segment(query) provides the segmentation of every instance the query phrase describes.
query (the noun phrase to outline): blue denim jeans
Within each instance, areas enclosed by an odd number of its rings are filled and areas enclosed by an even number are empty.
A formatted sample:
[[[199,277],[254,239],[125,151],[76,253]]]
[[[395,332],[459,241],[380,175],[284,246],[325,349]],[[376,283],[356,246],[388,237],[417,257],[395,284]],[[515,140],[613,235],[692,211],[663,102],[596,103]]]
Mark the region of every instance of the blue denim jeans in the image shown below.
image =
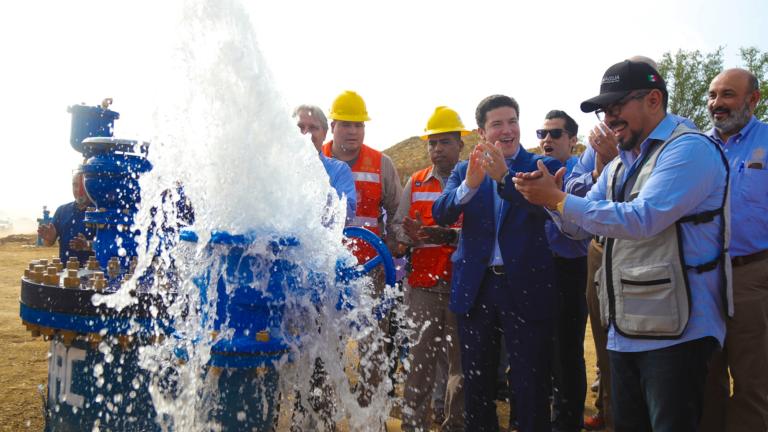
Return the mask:
[[[714,338],[707,337],[657,350],[633,353],[609,351],[613,413],[616,432],[652,431],[657,432],[677,432],[696,431],[699,424],[708,361],[718,344]]]

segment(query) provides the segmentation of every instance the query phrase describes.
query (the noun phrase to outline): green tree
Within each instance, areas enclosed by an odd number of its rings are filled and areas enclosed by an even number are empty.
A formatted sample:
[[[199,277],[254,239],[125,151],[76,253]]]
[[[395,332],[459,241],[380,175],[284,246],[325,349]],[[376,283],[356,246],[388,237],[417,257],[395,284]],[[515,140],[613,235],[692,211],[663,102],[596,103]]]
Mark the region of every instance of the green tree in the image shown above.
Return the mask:
[[[723,70],[723,46],[713,52],[704,54],[700,50],[689,51],[679,50],[673,54],[669,52],[663,54],[662,58],[658,65],[660,74],[666,82],[669,94],[668,111],[689,118],[702,130],[708,129],[712,125],[706,106],[709,84],[716,75]]]
[[[740,53],[744,68],[750,70],[758,78],[760,86],[761,99],[756,108],[754,115],[759,119],[763,121],[768,121],[768,52],[762,52],[756,47],[740,48]]]
[[[659,64],[659,72],[666,82],[669,92],[669,111],[691,119],[701,130],[706,130],[712,127],[706,104],[709,85],[713,78],[723,70],[723,46],[713,52],[705,54],[698,50],[691,51],[679,50],[675,53],[668,52],[664,53]],[[751,71],[758,78],[762,98],[755,111],[755,116],[762,121],[768,121],[768,52],[763,52],[756,47],[740,48],[741,63],[739,66]]]

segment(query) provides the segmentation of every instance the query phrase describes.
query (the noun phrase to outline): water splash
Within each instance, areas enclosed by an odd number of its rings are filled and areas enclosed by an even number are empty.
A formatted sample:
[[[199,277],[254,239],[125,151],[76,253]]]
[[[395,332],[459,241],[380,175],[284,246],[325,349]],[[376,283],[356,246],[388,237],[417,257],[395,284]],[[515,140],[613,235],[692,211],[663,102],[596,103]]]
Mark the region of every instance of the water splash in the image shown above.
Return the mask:
[[[134,228],[140,230],[138,264],[133,276],[108,303],[119,309],[135,302],[132,291],[146,288],[160,296],[171,318],[155,330],[159,337],[172,325],[175,334],[140,349],[140,365],[151,373],[150,391],[162,430],[189,431],[218,430],[221,426],[214,420],[221,389],[217,387],[222,371],[213,372],[208,365],[213,344],[234,334],[229,322],[216,332],[207,314],[216,313],[218,279],[227,273],[226,260],[221,259],[225,251],[206,247],[214,230],[254,237],[246,252],[269,260],[284,259],[298,266],[300,282],[306,287],[326,286],[324,291],[305,290],[286,298],[282,334],[299,336],[289,340],[290,353],[280,357],[274,364],[280,376],[278,393],[282,410],[288,412],[298,399],[306,409],[296,422],[313,428],[323,422],[310,407],[322,391],[310,385],[317,358],[323,362],[334,421],[347,421],[351,430],[365,430],[372,424],[383,424],[391,405],[387,380],[373,393],[369,407],[361,408],[349,380],[348,364],[354,363],[347,342],[373,340],[380,345],[384,338],[370,313],[375,302],[364,278],[354,283],[358,308],[351,312],[337,309],[338,289],[333,276],[338,259],[352,259],[342,243],[345,202],[337,198],[312,145],[299,134],[278,91],[273,86],[266,63],[260,53],[249,16],[239,1],[229,0],[219,2],[187,1],[175,17],[173,51],[166,64],[156,65],[159,93],[149,158],[155,168],[141,179],[142,201]],[[176,227],[183,221],[178,207],[182,191],[195,210],[194,229],[199,238],[195,244],[168,240],[179,235]],[[386,376],[389,361],[374,349],[358,361],[371,371]],[[269,242],[282,237],[297,238],[298,246],[284,250],[279,257],[270,255]],[[232,415],[242,421],[275,408],[263,403],[261,413],[238,411]],[[255,278],[248,289],[265,291],[266,280]],[[148,288],[141,275],[155,274]],[[226,285],[226,296],[234,295],[237,287]],[[265,387],[258,391],[275,393],[274,389]]]

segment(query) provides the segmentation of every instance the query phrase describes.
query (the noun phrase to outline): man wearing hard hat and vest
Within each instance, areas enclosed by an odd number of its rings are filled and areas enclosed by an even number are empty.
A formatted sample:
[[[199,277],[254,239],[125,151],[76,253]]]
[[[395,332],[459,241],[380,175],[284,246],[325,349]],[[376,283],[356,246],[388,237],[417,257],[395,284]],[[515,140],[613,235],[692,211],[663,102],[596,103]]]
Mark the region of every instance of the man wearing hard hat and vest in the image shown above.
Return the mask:
[[[437,226],[432,216],[432,204],[441,195],[443,187],[459,158],[463,145],[462,137],[468,134],[457,112],[442,105],[434,110],[421,139],[427,141],[427,149],[432,165],[413,174],[406,184],[394,222],[398,242],[410,248],[409,272],[404,282],[409,321],[413,323],[417,332],[410,347],[411,366],[404,388],[405,408],[403,412],[402,431],[430,430],[428,406],[435,382],[435,367],[439,356],[448,355],[448,376],[445,406],[445,419],[441,426],[441,431],[464,431],[463,378],[455,315],[449,309],[451,270],[451,256],[455,250],[461,219],[449,227]]]
[[[354,91],[345,91],[334,100],[330,112],[332,140],[324,144],[322,150],[325,157],[332,157],[347,163],[352,170],[357,196],[356,216],[346,225],[363,227],[383,237],[392,250],[395,244],[392,224],[402,192],[399,176],[391,159],[386,155],[364,144],[365,122],[370,120],[364,100]],[[382,374],[387,371],[388,361],[383,352],[383,341],[370,340],[359,343],[360,354],[370,366],[362,372],[362,387],[358,400],[362,406],[368,406],[374,388],[381,382]],[[375,249],[365,244],[357,244],[353,243],[353,253],[361,264],[376,256]],[[383,293],[384,283],[382,273],[373,275],[375,295],[379,296]],[[386,329],[389,325],[382,319],[380,326]],[[384,220],[386,220],[386,229],[382,230]]]

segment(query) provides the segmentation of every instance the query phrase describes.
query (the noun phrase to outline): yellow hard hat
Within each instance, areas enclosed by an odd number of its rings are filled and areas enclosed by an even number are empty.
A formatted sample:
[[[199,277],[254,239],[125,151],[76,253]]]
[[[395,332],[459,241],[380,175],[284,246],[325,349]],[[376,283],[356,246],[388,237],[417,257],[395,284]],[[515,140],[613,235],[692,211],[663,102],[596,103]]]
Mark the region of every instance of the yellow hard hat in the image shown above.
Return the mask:
[[[355,122],[363,122],[371,120],[368,115],[365,103],[361,96],[354,92],[348,90],[337,96],[332,105],[329,117],[333,120],[337,120]]]
[[[431,117],[430,117],[424,130],[424,134],[420,138],[423,140],[427,140],[430,135],[452,132],[460,132],[461,136],[467,136],[471,131],[466,130],[457,112],[445,106],[438,106],[435,110]]]

